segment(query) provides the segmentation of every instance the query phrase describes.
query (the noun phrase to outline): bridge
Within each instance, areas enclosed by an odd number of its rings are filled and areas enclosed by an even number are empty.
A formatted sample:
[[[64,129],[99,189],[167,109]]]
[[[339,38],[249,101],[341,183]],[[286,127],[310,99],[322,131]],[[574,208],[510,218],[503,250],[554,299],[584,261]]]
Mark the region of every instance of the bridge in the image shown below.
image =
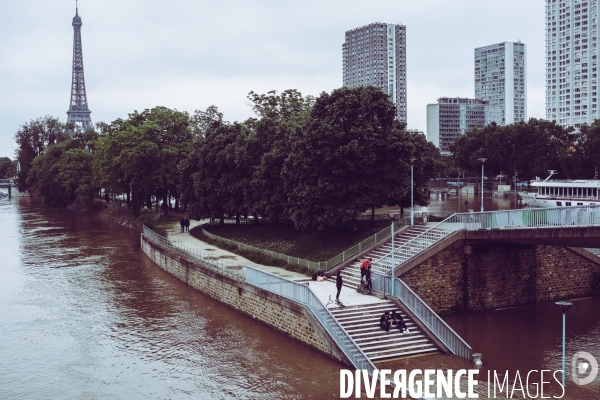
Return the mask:
[[[379,257],[375,263],[375,272],[385,275],[392,274],[397,277],[407,272],[421,262],[442,250],[458,240],[468,240],[471,244],[488,241],[505,243],[577,247],[600,247],[600,207],[588,206],[563,207],[536,209],[525,209],[472,213],[456,213],[443,221],[434,225]]]
[[[0,179],[0,189],[7,189],[7,193],[0,191],[0,199],[6,198],[11,199],[12,197],[12,187],[16,187],[14,179]]]

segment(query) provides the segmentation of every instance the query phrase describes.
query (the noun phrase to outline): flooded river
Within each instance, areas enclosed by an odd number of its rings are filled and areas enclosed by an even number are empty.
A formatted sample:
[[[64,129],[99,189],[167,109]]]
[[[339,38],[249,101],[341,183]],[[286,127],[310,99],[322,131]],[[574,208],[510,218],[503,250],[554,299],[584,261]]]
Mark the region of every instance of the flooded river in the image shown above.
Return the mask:
[[[146,259],[140,250],[139,235],[134,231],[70,211],[48,208],[24,199],[14,199],[9,203],[0,203],[0,399],[278,399],[331,398],[339,389],[339,370],[343,366],[294,340],[195,291],[165,273]]]
[[[65,210],[49,208],[25,198],[0,203],[0,399],[322,399],[339,397],[339,371],[342,365],[296,341],[199,293],[173,278],[148,261],[140,251],[138,233],[92,217]],[[484,358],[484,367],[499,370],[560,369],[560,314],[555,305],[543,304],[504,310],[463,313],[445,318]],[[600,362],[600,298],[578,300],[568,314],[567,350],[570,356],[580,349],[592,353]],[[446,355],[430,358],[415,358],[385,366],[389,368],[443,367]],[[589,386],[577,388],[569,399],[599,399],[600,377]]]

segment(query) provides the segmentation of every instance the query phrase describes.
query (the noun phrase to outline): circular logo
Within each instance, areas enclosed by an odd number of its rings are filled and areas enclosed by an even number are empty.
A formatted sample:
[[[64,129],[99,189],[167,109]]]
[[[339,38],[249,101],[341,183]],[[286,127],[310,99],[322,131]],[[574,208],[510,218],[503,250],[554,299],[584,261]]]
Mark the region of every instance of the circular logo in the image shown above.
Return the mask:
[[[598,373],[598,363],[596,359],[589,353],[582,351],[575,353],[572,359],[572,378],[574,383],[578,385],[586,385],[592,382],[597,377]],[[579,378],[579,375],[587,374],[585,373],[589,374],[584,378]]]

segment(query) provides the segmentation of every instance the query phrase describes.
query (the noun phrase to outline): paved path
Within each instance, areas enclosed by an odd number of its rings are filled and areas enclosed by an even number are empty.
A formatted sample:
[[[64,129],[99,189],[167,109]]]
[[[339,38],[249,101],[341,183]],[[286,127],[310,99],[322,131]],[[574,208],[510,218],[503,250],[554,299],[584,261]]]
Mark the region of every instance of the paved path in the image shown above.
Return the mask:
[[[346,306],[356,306],[370,304],[382,303],[385,301],[375,296],[359,294],[355,289],[353,289],[343,285],[340,295],[340,301]],[[316,282],[318,281],[310,281],[309,286],[324,305],[329,302],[329,295],[334,301],[337,291],[336,286],[334,282],[330,281]],[[329,309],[340,307],[334,303],[328,306]]]
[[[244,265],[248,265],[260,270],[288,279],[297,281],[311,279],[303,274],[283,269],[279,267],[269,266],[255,263],[229,251],[221,249],[215,246],[202,241],[194,237],[189,233],[182,233],[180,227],[179,222],[174,222],[172,228],[167,229],[167,237],[171,242],[188,248],[197,251],[207,254],[218,259],[224,259],[230,262],[235,262]],[[207,220],[197,221],[190,220],[190,229],[205,223],[208,222]]]
[[[258,264],[238,255],[202,241],[194,237],[189,233],[181,233],[179,222],[174,222],[172,228],[167,229],[167,238],[172,242],[179,245],[184,246],[195,251],[206,253],[216,258],[220,258],[243,265],[248,265],[260,270],[271,273],[280,277],[296,281],[308,281],[311,288],[323,304],[327,304],[330,296],[334,301],[337,290],[334,282],[330,281],[319,282],[310,280],[310,278],[305,275],[278,267]],[[359,294],[355,289],[345,286],[343,286],[340,296],[340,301],[346,306],[355,306],[380,303],[385,301],[375,296]],[[205,223],[209,220],[196,221],[190,220],[190,229]],[[335,308],[339,307],[336,303],[328,305],[328,308]]]

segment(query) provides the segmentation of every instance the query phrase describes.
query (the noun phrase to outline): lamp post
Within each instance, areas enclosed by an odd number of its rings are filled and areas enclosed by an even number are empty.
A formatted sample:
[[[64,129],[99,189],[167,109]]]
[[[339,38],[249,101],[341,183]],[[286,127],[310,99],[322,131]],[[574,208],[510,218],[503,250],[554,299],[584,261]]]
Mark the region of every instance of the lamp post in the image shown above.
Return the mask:
[[[565,387],[565,381],[566,371],[565,366],[566,348],[565,344],[566,330],[566,313],[568,309],[572,306],[571,302],[564,301],[560,301],[555,303],[557,305],[561,308],[563,314],[563,318],[562,351],[562,386]]]
[[[391,281],[390,279],[391,285],[391,296],[394,297],[394,282],[395,260],[395,252],[394,243],[395,235],[394,220],[392,220],[391,229],[391,242],[392,248],[391,252],[392,260],[392,266]],[[385,279],[384,281],[384,289],[385,287]]]
[[[483,204],[484,198],[484,193],[483,195],[484,187],[484,164],[487,159],[485,158],[479,158],[478,161],[480,161],[482,164],[482,174],[481,193],[481,212],[484,212],[484,202]]]
[[[411,226],[414,226],[414,163],[417,159],[413,157],[410,158],[411,166]]]

